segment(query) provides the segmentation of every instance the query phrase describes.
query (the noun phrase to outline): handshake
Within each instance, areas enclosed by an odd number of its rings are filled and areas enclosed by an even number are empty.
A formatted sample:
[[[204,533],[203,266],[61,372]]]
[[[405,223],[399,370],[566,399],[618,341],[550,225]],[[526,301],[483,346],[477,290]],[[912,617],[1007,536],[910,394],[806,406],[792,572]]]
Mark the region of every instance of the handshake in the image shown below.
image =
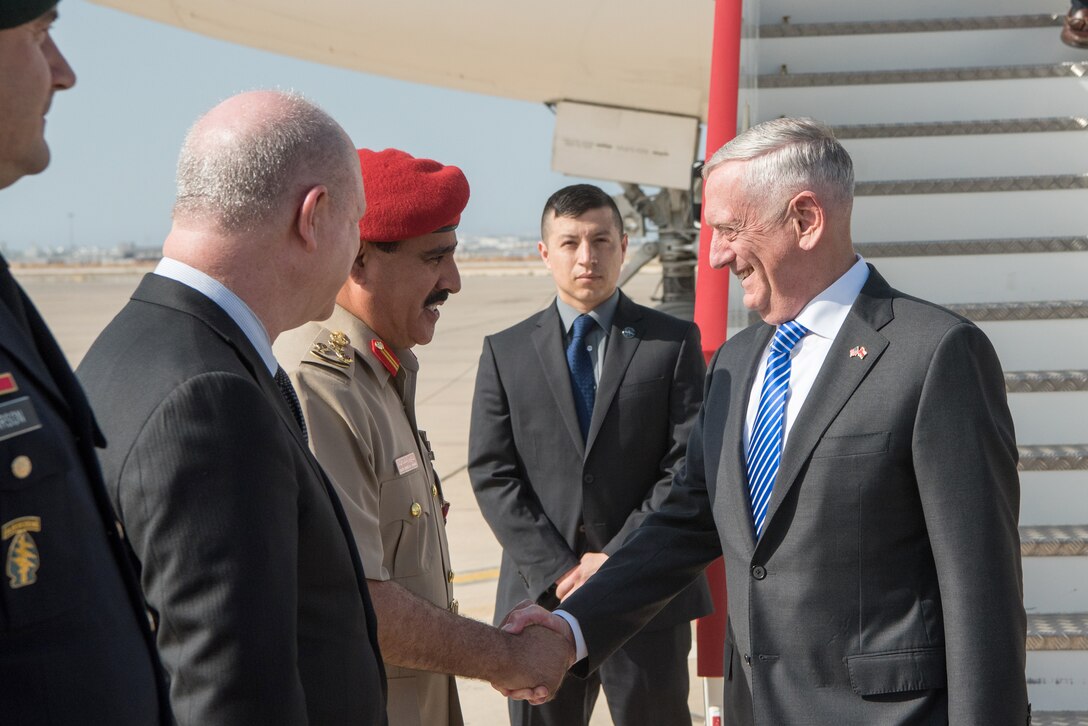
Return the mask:
[[[505,646],[505,662],[496,663],[496,678],[488,678],[494,688],[509,698],[528,701],[534,705],[540,705],[554,698],[566,672],[575,661],[575,640],[569,624],[562,618],[525,599],[508,613],[500,626]]]

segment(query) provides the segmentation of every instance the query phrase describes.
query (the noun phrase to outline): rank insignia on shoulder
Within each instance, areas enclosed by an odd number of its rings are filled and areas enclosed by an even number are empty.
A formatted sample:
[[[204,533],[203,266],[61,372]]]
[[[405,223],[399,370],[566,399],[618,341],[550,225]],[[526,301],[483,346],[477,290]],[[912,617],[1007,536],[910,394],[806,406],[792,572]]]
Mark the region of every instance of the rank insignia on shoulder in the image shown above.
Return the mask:
[[[37,546],[30,532],[41,532],[41,519],[36,516],[24,516],[5,523],[0,531],[0,541],[12,540],[8,548],[5,571],[12,589],[16,589],[34,584],[37,580],[37,572],[40,566],[40,558]]]
[[[317,357],[340,367],[347,367],[353,362],[353,358],[346,349],[350,346],[350,338],[341,331],[335,331],[329,334],[328,343],[316,342],[310,349],[311,354]]]
[[[370,345],[372,352],[391,376],[397,376],[401,366],[398,358],[389,347],[385,345],[383,341],[379,339],[372,339]]]
[[[8,372],[0,374],[0,395],[13,393],[19,390],[19,388],[12,373]]]

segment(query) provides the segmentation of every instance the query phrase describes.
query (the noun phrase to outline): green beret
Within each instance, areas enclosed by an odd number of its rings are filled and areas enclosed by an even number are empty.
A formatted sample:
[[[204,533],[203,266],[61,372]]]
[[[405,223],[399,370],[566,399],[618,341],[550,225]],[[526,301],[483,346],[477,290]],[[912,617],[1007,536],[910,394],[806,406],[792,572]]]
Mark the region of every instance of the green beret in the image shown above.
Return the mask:
[[[13,28],[34,20],[38,18],[57,5],[58,0],[4,0],[0,5],[0,29]]]

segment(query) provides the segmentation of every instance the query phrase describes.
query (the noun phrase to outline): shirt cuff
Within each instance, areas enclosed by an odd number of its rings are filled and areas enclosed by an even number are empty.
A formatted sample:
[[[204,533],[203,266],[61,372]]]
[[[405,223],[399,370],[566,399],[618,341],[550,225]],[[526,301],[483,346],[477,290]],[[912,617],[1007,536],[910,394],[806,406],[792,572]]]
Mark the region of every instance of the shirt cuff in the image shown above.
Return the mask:
[[[562,618],[568,623],[572,631],[576,648],[576,653],[575,664],[588,656],[588,650],[579,624],[576,618],[568,612],[561,610],[556,610],[552,613]]]

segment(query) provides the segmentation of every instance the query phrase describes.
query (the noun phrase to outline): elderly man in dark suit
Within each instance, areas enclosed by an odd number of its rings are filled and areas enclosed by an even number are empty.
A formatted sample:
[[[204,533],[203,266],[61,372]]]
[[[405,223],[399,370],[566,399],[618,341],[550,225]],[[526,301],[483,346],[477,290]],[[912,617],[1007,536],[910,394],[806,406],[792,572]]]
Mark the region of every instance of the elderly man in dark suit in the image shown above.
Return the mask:
[[[51,333],[0,257],[0,555],[3,568],[0,578],[0,720],[9,725],[96,723],[137,726],[170,722],[167,697],[145,607],[124,540],[104,488],[93,445],[103,440],[83,392]],[[42,122],[55,92],[72,87],[76,76],[52,40],[49,30],[57,17],[56,0],[14,0],[0,4],[0,190],[26,175],[43,171],[51,160]]]
[[[725,707],[725,724],[1024,724],[1028,718],[1025,678],[1025,623],[1017,525],[1019,498],[1016,446],[999,361],[985,335],[967,319],[895,290],[853,251],[850,235],[853,173],[850,157],[825,126],[806,119],[777,119],[751,128],[718,151],[706,166],[706,220],[713,228],[712,264],[732,269],[744,291],[744,304],[764,319],[728,340],[711,362],[704,404],[690,442],[686,464],[666,500],[595,578],[564,604],[563,618],[526,607],[511,615],[511,630],[538,619],[572,636],[571,627],[585,637],[578,668],[593,670],[719,553],[725,557],[729,597]]]
[[[539,251],[557,286],[557,299],[543,311],[484,341],[471,417],[469,472],[481,510],[504,549],[496,605],[498,618],[526,597],[551,609],[576,591],[663,501],[698,411],[705,368],[695,325],[634,303],[616,288],[627,240],[615,202],[598,187],[581,183],[555,192],[544,207]],[[690,620],[710,611],[708,592],[701,576],[631,640],[608,657],[591,680],[567,679],[553,702],[538,707],[514,700],[510,705],[512,724],[587,725],[602,684],[614,722],[620,726],[689,724],[687,656],[691,645]]]
[[[102,455],[107,487],[140,563],[143,589],[158,618],[158,648],[170,679],[170,699],[178,724],[385,724],[384,674],[378,647],[375,620],[359,557],[338,499],[307,445],[306,431],[290,381],[273,356],[271,343],[281,331],[328,316],[358,249],[358,223],[366,205],[355,148],[343,130],[321,110],[299,97],[275,92],[251,92],[228,99],[201,118],[189,132],[180,156],[173,227],[164,244],[164,257],[90,349],[78,370],[112,445]]]

